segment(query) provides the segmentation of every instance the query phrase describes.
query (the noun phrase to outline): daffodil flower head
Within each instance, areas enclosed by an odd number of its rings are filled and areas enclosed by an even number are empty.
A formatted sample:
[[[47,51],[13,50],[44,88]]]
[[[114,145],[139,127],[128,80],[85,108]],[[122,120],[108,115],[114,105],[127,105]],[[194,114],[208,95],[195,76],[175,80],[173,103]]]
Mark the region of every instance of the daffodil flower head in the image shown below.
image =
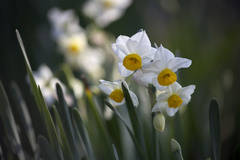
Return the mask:
[[[137,107],[139,103],[138,102],[137,96],[131,91],[130,91],[128,86],[126,82],[123,80],[120,79],[112,82],[111,82],[103,80],[100,80],[101,84],[98,86],[102,91],[108,95],[114,105],[118,106],[124,104],[125,102],[124,94],[122,90],[122,83],[128,90],[131,98],[134,105],[135,106]]]
[[[163,90],[168,86],[172,84],[177,81],[177,76],[175,72],[180,68],[187,68],[191,65],[192,61],[188,59],[185,58],[175,57],[173,53],[161,45],[157,50],[154,56],[154,61],[142,68],[142,72],[143,72],[141,79],[142,81],[147,83],[151,83],[158,89],[162,91]]]
[[[190,85],[186,87],[182,87],[181,85],[176,82],[171,85],[166,87],[166,90],[160,94],[158,96],[156,100],[157,100],[157,102],[154,106],[152,110],[152,112],[158,112],[158,111],[162,112],[165,110],[166,110],[168,115],[170,116],[174,116],[175,114],[181,106],[184,106],[188,104],[195,89],[195,85]]]
[[[132,74],[132,73],[148,63],[153,59],[156,49],[152,47],[149,39],[145,31],[142,30],[137,33],[132,36],[133,37],[124,36],[122,35],[117,38],[116,43],[112,44],[112,48],[116,55],[118,56],[119,60],[118,66],[120,74],[124,77],[126,77]]]

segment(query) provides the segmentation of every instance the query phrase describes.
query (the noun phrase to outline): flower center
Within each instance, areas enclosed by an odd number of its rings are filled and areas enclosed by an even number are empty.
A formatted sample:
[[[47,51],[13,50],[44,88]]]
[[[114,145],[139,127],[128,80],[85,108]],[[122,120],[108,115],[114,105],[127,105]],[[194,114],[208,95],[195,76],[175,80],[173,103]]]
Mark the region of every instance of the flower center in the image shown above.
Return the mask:
[[[167,86],[172,84],[173,83],[177,80],[177,76],[174,72],[169,69],[164,69],[158,76],[158,83],[163,86]]]
[[[113,5],[113,0],[104,0],[103,3],[104,8],[111,8]]]
[[[182,104],[183,100],[177,95],[172,95],[168,100],[168,104],[170,108],[176,108],[180,106]]]
[[[142,66],[142,62],[141,57],[137,54],[133,53],[128,55],[124,58],[123,62],[123,66],[127,69],[133,71],[134,71],[141,68]]]
[[[109,96],[111,99],[118,103],[122,102],[122,101],[124,97],[123,91],[119,89],[117,89],[113,91]]]
[[[70,53],[75,54],[77,54],[79,51],[79,47],[77,43],[72,42],[69,47],[69,49]]]

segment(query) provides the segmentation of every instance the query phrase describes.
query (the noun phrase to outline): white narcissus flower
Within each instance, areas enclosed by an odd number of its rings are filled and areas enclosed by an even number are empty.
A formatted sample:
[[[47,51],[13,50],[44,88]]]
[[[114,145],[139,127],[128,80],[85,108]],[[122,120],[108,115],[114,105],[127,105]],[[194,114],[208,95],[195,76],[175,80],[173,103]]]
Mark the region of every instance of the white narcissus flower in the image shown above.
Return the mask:
[[[152,110],[152,112],[161,112],[165,110],[166,110],[168,115],[170,116],[174,116],[175,114],[181,106],[184,106],[188,104],[191,98],[191,93],[192,95],[195,89],[195,85],[190,85],[186,87],[182,87],[181,85],[176,82],[166,88],[165,92],[162,93],[156,98],[157,102],[154,106]]]
[[[123,80],[120,79],[112,82],[111,82],[103,80],[100,80],[101,84],[98,86],[102,91],[108,95],[114,105],[118,106],[124,104],[125,102],[124,94],[122,90],[122,83],[128,90],[134,106],[137,107],[139,103],[138,100],[137,96],[131,91],[130,91],[128,86],[126,82]]]
[[[131,4],[132,0],[88,0],[90,1],[86,1],[86,2],[83,6],[83,11],[85,15],[95,20],[96,24],[97,24],[101,27],[105,27],[111,23],[112,22],[120,18],[123,14],[126,8]]]
[[[33,72],[33,76],[38,86],[39,85],[46,103],[49,107],[52,106],[57,98],[56,87],[56,83],[59,83],[63,91],[65,99],[68,105],[70,105],[74,102],[73,101],[70,95],[67,94],[66,88],[65,86],[58,78],[54,77],[53,73],[52,72],[48,66],[44,64],[42,64],[38,69],[36,72]],[[26,80],[29,82],[29,79]]]
[[[70,62],[70,64],[74,64],[79,62],[76,62],[81,53],[86,49],[88,45],[87,40],[87,38],[84,32],[79,32],[79,33],[71,35],[67,34],[65,34],[59,37],[58,41],[58,45],[61,51],[64,55],[68,62]]]
[[[126,36],[122,36],[122,35],[117,38],[116,43],[112,44],[113,51],[114,51],[117,56],[118,56],[119,60],[118,66],[120,74],[124,77],[126,77],[132,74],[132,73],[148,63],[153,59],[156,49],[152,47],[149,39],[145,31],[141,31],[130,37]]]
[[[56,38],[57,38],[63,34],[73,34],[79,32],[80,32],[83,30],[79,25],[79,18],[75,14],[73,10],[69,10],[63,11],[57,8],[53,8],[49,10],[48,14],[48,18],[53,28],[52,29],[53,37]]]
[[[192,61],[188,59],[185,58],[175,57],[173,53],[161,45],[157,50],[154,57],[154,61],[149,63],[149,64],[142,68],[142,72],[141,79],[142,81],[150,84],[152,83],[155,87],[161,91],[165,89],[168,86],[172,84],[177,80],[177,75],[174,73],[180,68],[187,68],[191,65]]]

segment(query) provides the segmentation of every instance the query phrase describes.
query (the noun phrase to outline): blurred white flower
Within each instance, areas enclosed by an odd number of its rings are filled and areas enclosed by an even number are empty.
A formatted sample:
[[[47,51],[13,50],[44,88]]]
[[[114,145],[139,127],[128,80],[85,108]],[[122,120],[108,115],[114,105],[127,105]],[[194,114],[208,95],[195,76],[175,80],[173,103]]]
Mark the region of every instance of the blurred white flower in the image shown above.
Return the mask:
[[[128,90],[134,106],[137,107],[139,103],[138,100],[137,96],[131,91],[130,91],[128,86],[126,82],[123,80],[120,79],[112,82],[111,82],[103,80],[100,80],[101,84],[98,86],[105,94],[109,95],[109,97],[114,105],[117,106],[124,104],[125,102],[124,94],[122,90],[122,83]]]
[[[122,36],[122,35],[117,38],[116,43],[112,44],[113,51],[114,51],[117,56],[118,56],[119,60],[118,66],[120,74],[124,77],[126,77],[130,75],[135,71],[139,69],[143,66],[149,63],[153,59],[156,49],[152,47],[149,39],[145,31],[141,31],[130,37],[126,36]]]
[[[54,77],[53,73],[52,72],[48,66],[44,64],[42,64],[35,73],[34,71],[33,74],[33,75],[36,82],[40,87],[45,101],[48,106],[51,107],[54,103],[57,98],[56,87],[56,83],[59,83],[62,89],[63,89],[63,94],[64,92],[65,99],[68,105],[71,105],[72,103],[72,98],[67,94],[65,85],[58,79]],[[26,80],[29,82],[29,79]]]
[[[182,88],[182,86],[176,82],[171,85],[166,87],[166,88],[165,92],[162,93],[156,98],[157,102],[154,106],[152,110],[152,112],[161,112],[165,110],[166,110],[168,115],[170,116],[174,116],[177,111],[178,111],[179,107],[184,106],[188,104],[191,98],[191,93],[192,95],[195,89],[195,85],[191,85]]]
[[[185,58],[175,57],[173,53],[161,45],[157,50],[154,57],[154,61],[149,63],[149,64],[142,68],[142,72],[141,79],[142,81],[150,84],[151,83],[158,89],[161,91],[165,89],[167,85],[168,86],[172,84],[177,80],[177,75],[174,73],[180,68],[186,68],[190,66],[192,62],[191,60]]]
[[[65,34],[59,37],[58,41],[58,45],[61,51],[64,55],[67,60],[71,64],[75,65],[76,62],[77,64],[77,60],[80,55],[86,48],[88,46],[86,34],[85,36],[84,32],[79,32],[79,33],[71,35],[67,34]]]
[[[123,15],[126,8],[131,4],[132,0],[88,0],[83,6],[83,11],[85,15],[95,20],[96,24],[97,24],[101,27],[105,27],[111,23],[112,22],[118,19]]]
[[[75,97],[79,99],[80,98],[82,98],[84,91],[84,86],[83,81],[82,83],[79,79],[75,78],[71,78],[70,80],[70,84],[73,90]]]
[[[79,19],[75,14],[73,10],[68,10],[64,11],[58,8],[53,8],[49,10],[48,15],[47,15],[51,25],[52,25],[52,33],[54,38],[57,38],[63,34],[71,34],[79,32],[83,31],[82,30],[82,29],[79,25]]]
[[[95,79],[99,79],[104,77],[105,73],[105,71],[102,66],[105,61],[105,57],[101,50],[100,49],[88,47],[84,52],[85,53],[80,54],[79,61],[80,62],[78,62],[81,68],[92,77]]]
[[[103,78],[103,77],[105,73],[102,67],[102,65],[105,59],[104,55],[101,51],[100,49],[92,48],[88,45],[87,38],[83,31],[82,32],[72,35],[65,35],[61,36],[58,42],[59,48],[61,52],[62,54],[63,52],[66,61],[72,68],[77,69],[81,69],[95,79]]]

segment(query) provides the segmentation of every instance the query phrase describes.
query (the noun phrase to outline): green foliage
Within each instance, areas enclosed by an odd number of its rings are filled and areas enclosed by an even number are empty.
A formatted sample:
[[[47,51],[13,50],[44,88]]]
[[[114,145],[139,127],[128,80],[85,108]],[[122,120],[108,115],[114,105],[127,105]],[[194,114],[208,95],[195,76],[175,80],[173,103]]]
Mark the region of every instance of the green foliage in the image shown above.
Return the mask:
[[[221,131],[220,118],[220,114],[219,107],[218,103],[216,99],[212,99],[210,104],[209,111],[209,118],[210,130],[212,146],[214,160],[220,160],[221,154]]]

